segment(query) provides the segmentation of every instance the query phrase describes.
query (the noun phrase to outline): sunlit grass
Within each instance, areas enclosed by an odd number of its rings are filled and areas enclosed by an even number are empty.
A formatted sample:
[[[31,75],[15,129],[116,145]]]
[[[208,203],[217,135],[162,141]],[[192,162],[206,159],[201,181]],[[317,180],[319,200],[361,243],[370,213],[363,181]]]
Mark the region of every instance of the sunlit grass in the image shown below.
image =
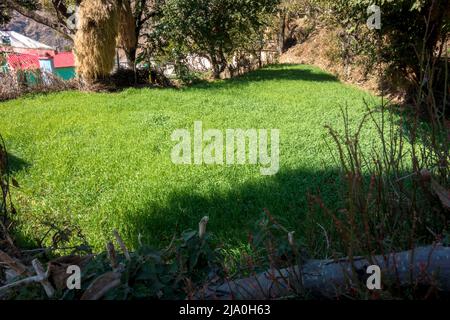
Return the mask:
[[[364,99],[375,100],[371,95],[354,87],[340,83],[333,77],[315,68],[307,66],[273,66],[236,79],[182,89],[130,89],[119,93],[107,94],[69,92],[25,98],[0,104],[0,131],[4,136],[11,154],[14,174],[22,188],[13,190],[15,200],[19,207],[22,235],[32,238],[41,237],[45,229],[43,223],[50,221],[59,224],[72,223],[80,226],[91,244],[97,249],[102,248],[114,228],[118,229],[130,245],[136,244],[139,232],[144,242],[155,244],[167,243],[175,232],[196,227],[200,218],[206,215],[210,216],[209,228],[220,242],[241,246],[264,208],[282,219],[301,236],[307,204],[306,192],[320,192],[331,206],[338,206],[337,187],[338,171],[330,149],[325,123],[338,128],[342,126],[340,107],[346,105],[353,125],[357,125],[365,112]],[[171,163],[170,152],[175,143],[169,138],[174,129],[185,128],[192,130],[196,119],[202,121],[205,129],[249,128],[280,129],[281,152],[279,173],[274,176],[261,176],[258,166],[245,165],[237,166],[178,166]],[[368,128],[364,133],[363,147],[370,149],[377,132]]]

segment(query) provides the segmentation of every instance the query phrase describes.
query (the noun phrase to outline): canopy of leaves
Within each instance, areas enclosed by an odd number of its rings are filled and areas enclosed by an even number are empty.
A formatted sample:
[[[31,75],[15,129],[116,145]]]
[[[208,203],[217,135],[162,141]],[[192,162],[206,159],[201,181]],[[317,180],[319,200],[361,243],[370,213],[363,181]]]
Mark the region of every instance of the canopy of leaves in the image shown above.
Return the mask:
[[[216,65],[218,69],[222,69],[228,56],[240,49],[245,48],[257,35],[261,35],[266,24],[267,15],[275,12],[279,0],[262,0],[258,1],[246,0],[168,0],[163,7],[163,12],[161,20],[153,34],[160,38],[166,45],[166,49],[177,54],[181,54],[187,52],[209,58],[213,65]]]
[[[403,70],[409,69],[418,72],[418,52],[422,52],[424,47],[427,54],[431,56],[439,42],[444,42],[449,31],[450,13],[450,0],[381,0],[375,2],[381,9],[381,19],[382,27],[376,33],[384,39],[382,45],[378,42],[378,48],[373,48],[381,53],[383,61]],[[333,24],[342,28],[348,34],[359,35],[366,33],[364,37],[368,38],[366,24],[368,16],[367,8],[375,3],[371,0],[315,0],[326,14],[328,24]]]

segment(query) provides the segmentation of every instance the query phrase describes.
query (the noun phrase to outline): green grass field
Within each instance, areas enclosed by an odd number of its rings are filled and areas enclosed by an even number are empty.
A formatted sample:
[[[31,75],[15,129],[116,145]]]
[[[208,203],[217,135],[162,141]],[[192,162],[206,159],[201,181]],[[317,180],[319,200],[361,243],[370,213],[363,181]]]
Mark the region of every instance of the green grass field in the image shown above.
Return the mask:
[[[306,193],[319,191],[330,206],[338,206],[337,165],[329,148],[332,144],[323,125],[330,124],[337,128],[342,128],[341,106],[347,105],[352,124],[356,126],[365,112],[364,99],[376,100],[373,96],[354,87],[340,83],[337,79],[313,67],[305,66],[281,65],[265,68],[236,79],[192,86],[184,89],[130,89],[119,93],[101,94],[70,92],[28,97],[0,104],[0,132],[4,137],[11,155],[12,172],[21,187],[13,190],[13,196],[18,208],[22,235],[29,238],[41,238],[49,221],[59,224],[72,223],[80,226],[90,243],[97,249],[104,248],[105,240],[110,238],[112,229],[117,228],[130,245],[136,244],[139,233],[143,241],[153,244],[168,243],[175,232],[197,227],[199,219],[207,214],[211,218],[208,227],[222,242],[237,246],[245,240],[265,207],[275,216],[282,218],[301,237],[307,205]],[[280,129],[280,170],[276,176],[261,176],[258,166],[248,165],[181,166],[172,164],[170,156],[174,142],[169,138],[175,129],[186,128],[192,132],[195,120],[201,120],[205,129],[249,128]],[[369,149],[376,134],[371,128],[364,131],[364,147]]]

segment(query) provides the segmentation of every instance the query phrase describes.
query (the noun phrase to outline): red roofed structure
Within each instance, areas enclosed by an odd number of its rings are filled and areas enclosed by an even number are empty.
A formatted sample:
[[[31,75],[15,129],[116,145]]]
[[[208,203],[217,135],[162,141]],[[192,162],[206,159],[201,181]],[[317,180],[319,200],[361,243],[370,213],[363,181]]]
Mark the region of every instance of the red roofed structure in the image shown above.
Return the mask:
[[[53,57],[54,73],[61,78],[65,80],[69,80],[74,78],[76,77],[75,66],[75,58],[73,53],[71,52],[60,52],[62,53],[58,53]]]
[[[39,57],[35,55],[25,54],[10,54],[7,56],[7,60],[8,64],[12,69],[17,70],[36,70],[40,69]]]
[[[54,57],[54,67],[57,68],[65,68],[74,67],[75,65],[75,58],[73,53],[71,52],[60,52],[62,53],[57,53]]]
[[[36,71],[40,70],[44,73],[52,73],[65,80],[69,80],[76,77],[75,64],[75,58],[73,52],[63,52],[59,53],[53,48],[17,33],[8,31],[0,31],[0,53],[7,58],[2,62],[0,60],[0,72],[7,72],[9,66],[9,70]]]

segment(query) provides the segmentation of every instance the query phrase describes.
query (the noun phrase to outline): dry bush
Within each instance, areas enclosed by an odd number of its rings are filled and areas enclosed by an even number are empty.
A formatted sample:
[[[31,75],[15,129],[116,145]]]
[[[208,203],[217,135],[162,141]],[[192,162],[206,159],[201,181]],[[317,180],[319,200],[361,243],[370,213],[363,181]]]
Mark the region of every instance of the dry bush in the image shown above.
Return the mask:
[[[10,74],[2,73],[0,73],[0,101],[11,99],[18,97],[20,95],[20,91],[19,84],[17,80],[17,78]]]
[[[401,110],[389,101],[383,100],[379,108],[369,110],[357,129],[353,131],[349,129],[351,120],[343,108],[344,132],[339,132],[328,126],[338,152],[338,159],[345,187],[341,195],[345,205],[337,212],[331,211],[319,196],[310,196],[311,211],[323,213],[330,221],[327,233],[327,244],[321,249],[334,256],[346,255],[352,257],[357,254],[370,256],[376,253],[386,253],[406,249],[413,249],[422,244],[437,243],[448,244],[450,221],[450,129],[445,113],[446,99],[436,99],[435,85],[427,80],[441,68],[438,63],[441,57],[422,55],[421,61],[422,73],[414,103]],[[374,126],[378,131],[377,141],[380,145],[368,153],[363,153],[361,145],[364,141],[361,129],[368,124]],[[448,88],[448,61],[444,71],[442,88]]]
[[[11,71],[7,73],[0,73],[0,101],[3,101],[17,98],[25,94],[34,93],[47,93],[68,90],[75,90],[80,88],[80,83],[78,79],[66,81],[53,74],[49,73],[44,74],[40,70],[36,71],[27,71],[29,77],[33,77],[33,84],[26,80],[23,71]]]

